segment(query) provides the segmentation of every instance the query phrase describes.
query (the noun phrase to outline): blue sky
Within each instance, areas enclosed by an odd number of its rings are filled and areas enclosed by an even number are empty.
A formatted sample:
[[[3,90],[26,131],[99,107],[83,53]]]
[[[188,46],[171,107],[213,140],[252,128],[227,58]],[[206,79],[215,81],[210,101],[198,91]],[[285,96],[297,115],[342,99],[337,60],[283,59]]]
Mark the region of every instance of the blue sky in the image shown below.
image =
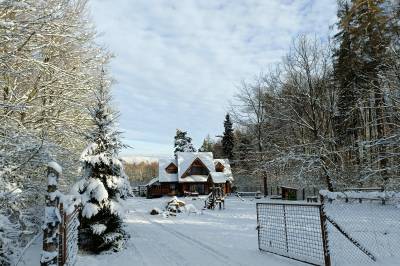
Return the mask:
[[[261,72],[265,71],[269,65],[280,60],[288,49],[293,38],[300,34],[308,33],[325,39],[329,34],[329,26],[335,22],[336,8],[336,0],[175,0],[92,0],[90,4],[91,14],[99,34],[98,41],[110,50],[115,56],[111,64],[111,72],[116,82],[114,86],[114,99],[121,113],[120,125],[124,135],[124,141],[134,149],[123,150],[123,155],[136,154],[146,155],[173,154],[173,138],[177,128],[188,131],[196,147],[200,146],[204,137],[208,134],[215,136],[222,133],[224,116],[229,106],[229,102],[243,80],[250,81]]]

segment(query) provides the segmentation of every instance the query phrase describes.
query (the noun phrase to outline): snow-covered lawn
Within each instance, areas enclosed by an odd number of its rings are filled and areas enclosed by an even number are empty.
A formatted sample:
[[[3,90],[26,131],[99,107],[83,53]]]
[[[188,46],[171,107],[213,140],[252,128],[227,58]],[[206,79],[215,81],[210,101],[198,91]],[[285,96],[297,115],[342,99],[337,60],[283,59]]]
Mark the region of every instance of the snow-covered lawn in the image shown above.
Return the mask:
[[[251,265],[304,265],[301,263],[264,252],[259,251],[257,244],[256,213],[255,200],[248,200],[242,201],[235,197],[227,198],[225,210],[201,210],[204,204],[203,200],[193,200],[189,198],[182,199],[188,204],[192,204],[202,213],[196,214],[181,213],[176,217],[165,217],[161,215],[153,216],[149,214],[150,210],[155,207],[162,209],[169,198],[153,199],[135,198],[127,200],[126,209],[126,230],[130,233],[131,237],[127,244],[126,249],[118,253],[103,254],[95,256],[81,254],[78,258],[77,266],[95,266],[166,265]]]

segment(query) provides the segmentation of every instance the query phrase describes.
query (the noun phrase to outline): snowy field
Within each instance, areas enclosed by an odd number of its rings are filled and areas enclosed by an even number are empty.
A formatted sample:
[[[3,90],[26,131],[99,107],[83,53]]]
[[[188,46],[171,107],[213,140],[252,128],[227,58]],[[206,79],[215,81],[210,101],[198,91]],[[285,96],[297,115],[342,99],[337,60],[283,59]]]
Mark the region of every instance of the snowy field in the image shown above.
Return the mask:
[[[165,217],[161,215],[153,216],[149,214],[150,210],[155,207],[162,209],[168,198],[154,199],[135,198],[128,200],[126,208],[126,230],[130,233],[131,237],[125,250],[119,253],[104,254],[95,256],[81,254],[78,259],[77,266],[107,266],[116,265],[120,266],[137,265],[220,265],[306,265],[301,263],[268,253],[259,251],[257,244],[256,215],[256,200],[247,199],[242,201],[235,197],[227,198],[225,210],[201,210],[204,204],[203,200],[193,200],[189,198],[183,199],[188,204],[192,204],[202,213],[196,214],[180,214],[176,217]]]

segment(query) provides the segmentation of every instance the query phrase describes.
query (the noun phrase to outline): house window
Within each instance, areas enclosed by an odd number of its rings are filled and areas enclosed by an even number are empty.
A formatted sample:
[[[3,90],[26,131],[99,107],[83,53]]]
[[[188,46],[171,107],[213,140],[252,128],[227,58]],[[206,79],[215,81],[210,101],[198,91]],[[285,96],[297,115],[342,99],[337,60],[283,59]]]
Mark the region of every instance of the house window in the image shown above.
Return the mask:
[[[215,166],[215,171],[218,172],[223,172],[224,171],[224,167],[219,161]]]
[[[166,171],[167,173],[172,174],[176,174],[178,171],[178,169],[176,165],[172,163],[171,163],[167,166]]]
[[[191,184],[190,187],[190,192],[198,192],[200,194],[204,194],[204,184]]]
[[[208,170],[204,165],[199,159],[196,159],[193,163],[190,169],[189,174],[190,175],[208,175],[209,171]]]

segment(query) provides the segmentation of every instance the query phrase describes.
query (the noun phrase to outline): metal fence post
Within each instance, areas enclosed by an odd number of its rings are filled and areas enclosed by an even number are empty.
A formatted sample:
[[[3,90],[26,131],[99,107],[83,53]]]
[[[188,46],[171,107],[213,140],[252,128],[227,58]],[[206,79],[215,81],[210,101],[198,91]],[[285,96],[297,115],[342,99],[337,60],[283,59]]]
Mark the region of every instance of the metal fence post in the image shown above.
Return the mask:
[[[259,203],[256,203],[257,220],[257,224],[258,240],[258,246],[259,250],[261,250],[260,243],[260,232],[261,228],[259,220]]]
[[[284,225],[285,237],[286,251],[289,252],[288,247],[288,243],[287,228],[286,212],[286,205],[283,205],[284,219]]]

